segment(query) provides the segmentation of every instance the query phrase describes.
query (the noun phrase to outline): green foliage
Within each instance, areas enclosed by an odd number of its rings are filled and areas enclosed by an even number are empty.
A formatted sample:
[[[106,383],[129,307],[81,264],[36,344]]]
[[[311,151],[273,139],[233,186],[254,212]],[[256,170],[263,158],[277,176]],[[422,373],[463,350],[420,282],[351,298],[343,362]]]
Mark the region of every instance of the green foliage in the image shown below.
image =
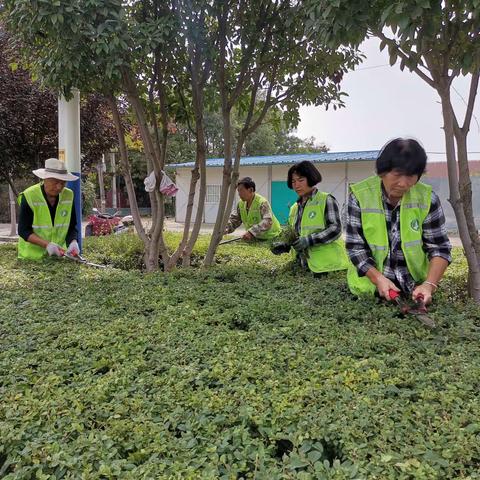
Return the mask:
[[[324,144],[317,144],[315,138],[311,137],[307,139],[302,139],[292,134],[288,129],[284,128],[276,129],[271,123],[266,123],[257,128],[247,139],[245,143],[245,155],[249,156],[262,155],[273,155],[310,153],[323,152],[329,151]]]
[[[356,301],[348,294],[343,273],[317,278],[291,275],[284,257],[270,256],[267,246],[234,244],[220,247],[223,264],[207,269],[179,269],[171,274],[92,269],[62,260],[17,263],[14,245],[0,245],[0,476],[9,480],[31,478],[136,479],[393,479],[478,479],[480,452],[478,412],[480,316],[478,306],[455,296],[465,282],[465,264],[458,252],[431,310],[439,328],[431,332],[411,318],[402,318],[395,307],[375,301]],[[110,242],[119,242],[115,248],[133,249],[133,241],[112,236],[86,243],[85,257],[94,258]],[[197,252],[201,256],[209,240],[202,237]]]
[[[478,35],[478,27],[480,20],[480,2],[476,0],[464,0],[457,2],[442,2],[431,0],[376,0],[372,1],[360,0],[308,0],[306,4],[309,15],[306,25],[308,32],[313,32],[329,44],[336,47],[340,44],[358,46],[368,34],[377,35],[382,41],[380,49],[388,48],[391,66],[399,60],[402,71],[406,67],[411,70],[420,67],[429,72],[437,83],[444,70],[457,76],[475,72],[480,68],[480,41]],[[393,34],[389,36],[389,28]]]
[[[89,215],[94,205],[96,197],[96,174],[88,174],[82,181],[81,189],[83,202],[82,205],[82,211],[84,216]]]

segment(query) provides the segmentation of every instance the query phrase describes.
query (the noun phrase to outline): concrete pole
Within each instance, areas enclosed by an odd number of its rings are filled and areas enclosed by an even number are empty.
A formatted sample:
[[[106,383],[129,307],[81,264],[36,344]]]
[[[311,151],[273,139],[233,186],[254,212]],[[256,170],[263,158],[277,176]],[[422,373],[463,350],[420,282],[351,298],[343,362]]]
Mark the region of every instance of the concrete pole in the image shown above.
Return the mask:
[[[112,208],[116,210],[117,210],[118,205],[117,198],[117,181],[116,172],[115,157],[115,153],[111,151],[110,156],[111,160],[112,176]]]
[[[74,194],[74,205],[76,214],[78,235],[77,240],[81,250],[82,246],[82,227],[81,223],[82,219],[81,186],[80,178],[81,172],[80,128],[80,91],[74,88],[72,99],[68,101],[60,95],[58,101],[58,122],[59,144],[59,151],[58,158],[64,162],[68,171],[79,177],[79,179],[75,181],[67,183],[67,187],[73,190]]]
[[[15,236],[17,233],[16,206],[17,202],[16,201],[14,192],[12,188],[9,183],[9,195],[10,211],[11,227],[10,236]]]
[[[104,154],[102,154],[102,158],[100,162],[98,163],[97,164],[97,173],[99,186],[100,198],[100,205],[101,205],[100,209],[102,213],[106,212],[105,186],[104,181],[105,163],[104,158]]]

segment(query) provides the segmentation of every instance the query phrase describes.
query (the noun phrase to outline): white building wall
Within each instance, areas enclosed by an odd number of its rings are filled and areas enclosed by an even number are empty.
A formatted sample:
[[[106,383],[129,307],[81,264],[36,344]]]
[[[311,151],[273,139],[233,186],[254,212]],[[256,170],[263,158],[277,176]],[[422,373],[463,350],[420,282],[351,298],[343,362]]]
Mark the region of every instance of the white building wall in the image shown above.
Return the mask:
[[[348,192],[348,184],[356,182],[374,174],[374,161],[347,162],[316,164],[323,178],[321,185],[322,190],[334,195],[341,207],[345,203]],[[240,167],[240,178],[249,176],[255,181],[257,192],[271,201],[271,181],[287,181],[288,168],[292,165],[273,165],[271,166],[252,166]],[[191,173],[191,168],[177,168],[176,182],[179,189],[176,198],[176,222],[184,222],[186,211]],[[221,186],[223,167],[209,167],[207,171],[207,186]],[[218,203],[206,202],[203,222],[208,223],[214,223],[218,209]],[[197,201],[194,205],[194,216],[196,212]],[[235,197],[234,206],[238,201],[238,196]],[[196,197],[198,197],[198,184]]]
[[[177,222],[184,222],[188,200],[188,195],[190,184],[191,172],[191,168],[178,168],[176,175],[176,183],[179,190],[176,196],[176,213],[175,218]],[[241,167],[239,171],[239,178],[249,176],[255,181],[257,192],[268,199],[270,199],[270,191],[269,166],[255,166],[253,167]],[[207,192],[209,187],[218,186],[218,192],[222,184],[223,171],[223,167],[211,167],[207,169]],[[213,203],[207,201],[205,205],[204,217],[203,219],[204,223],[214,223],[218,210],[218,203]],[[194,203],[194,214],[195,216],[198,203],[198,193],[199,187],[197,183],[196,199]],[[236,195],[234,206],[238,201],[238,196]]]

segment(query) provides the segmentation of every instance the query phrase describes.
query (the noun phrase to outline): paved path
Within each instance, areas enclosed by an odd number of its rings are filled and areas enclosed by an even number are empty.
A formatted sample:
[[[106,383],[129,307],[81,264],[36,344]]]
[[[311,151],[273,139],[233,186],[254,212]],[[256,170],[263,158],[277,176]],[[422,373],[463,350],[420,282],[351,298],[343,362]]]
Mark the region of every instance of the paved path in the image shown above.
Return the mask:
[[[0,223],[0,243],[11,242],[16,242],[18,239],[18,235],[10,236],[11,228],[10,224]],[[179,232],[183,232],[184,224],[175,222],[173,219],[166,219],[165,226],[166,230],[170,231]],[[212,232],[214,224],[202,224],[200,231],[201,234],[208,234]],[[238,228],[235,233],[239,235],[243,234],[246,231],[242,228]],[[82,232],[85,232],[86,221],[82,221]],[[149,221],[147,220],[143,222],[146,227],[150,226],[149,225]]]

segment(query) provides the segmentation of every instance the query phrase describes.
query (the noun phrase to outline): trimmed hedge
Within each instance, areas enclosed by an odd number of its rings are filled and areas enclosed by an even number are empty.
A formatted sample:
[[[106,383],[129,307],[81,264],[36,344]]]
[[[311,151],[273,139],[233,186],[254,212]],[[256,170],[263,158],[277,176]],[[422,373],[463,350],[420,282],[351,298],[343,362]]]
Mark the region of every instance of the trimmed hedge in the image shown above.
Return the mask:
[[[275,257],[264,246],[230,245],[220,247],[218,265],[209,269],[179,269],[171,274],[92,269],[65,261],[17,262],[13,245],[0,245],[0,477],[11,479],[320,479],[480,479],[480,365],[479,356],[480,310],[464,297],[466,268],[459,251],[431,311],[440,328],[431,332],[411,318],[403,318],[395,307],[376,301],[354,300],[348,292],[342,272],[319,278],[289,272],[287,256]],[[110,237],[89,242],[85,256],[95,261],[119,262],[126,250],[125,267],[135,257],[134,238]]]

